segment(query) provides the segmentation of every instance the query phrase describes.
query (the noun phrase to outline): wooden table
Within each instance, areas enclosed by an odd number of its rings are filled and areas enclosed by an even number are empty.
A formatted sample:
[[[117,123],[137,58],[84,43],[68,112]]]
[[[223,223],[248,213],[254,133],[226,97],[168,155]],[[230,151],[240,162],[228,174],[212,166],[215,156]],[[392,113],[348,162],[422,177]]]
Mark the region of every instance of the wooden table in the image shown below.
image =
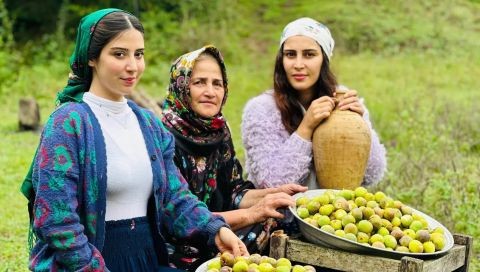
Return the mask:
[[[388,271],[409,272],[459,271],[468,271],[473,239],[470,235],[454,234],[454,246],[444,255],[437,258],[424,260],[407,256],[400,259],[394,259],[370,255],[366,255],[348,252],[340,250],[328,248],[307,242],[300,239],[291,239],[281,230],[275,232],[271,235],[270,246],[270,257],[276,258],[285,257],[292,261],[315,266],[343,271],[368,272],[384,272]]]

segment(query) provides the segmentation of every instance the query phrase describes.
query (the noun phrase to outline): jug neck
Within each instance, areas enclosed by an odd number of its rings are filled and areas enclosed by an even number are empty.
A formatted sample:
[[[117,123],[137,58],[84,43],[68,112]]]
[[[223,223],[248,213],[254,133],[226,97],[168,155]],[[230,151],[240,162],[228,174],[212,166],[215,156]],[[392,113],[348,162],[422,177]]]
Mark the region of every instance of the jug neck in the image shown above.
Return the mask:
[[[335,105],[335,109],[338,106],[339,102],[343,100],[344,98],[345,93],[346,95],[346,91],[344,90],[337,90],[335,91],[336,93],[334,99]]]

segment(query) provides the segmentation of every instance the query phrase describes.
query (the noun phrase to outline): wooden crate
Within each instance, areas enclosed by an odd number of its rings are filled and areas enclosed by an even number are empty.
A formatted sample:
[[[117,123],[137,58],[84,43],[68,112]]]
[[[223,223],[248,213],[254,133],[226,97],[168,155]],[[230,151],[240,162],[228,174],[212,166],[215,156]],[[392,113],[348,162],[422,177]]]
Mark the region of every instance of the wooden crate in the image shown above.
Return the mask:
[[[371,255],[366,255],[348,252],[324,247],[297,239],[290,239],[282,230],[273,232],[270,242],[270,257],[278,258],[283,257],[287,258],[292,261],[315,266],[343,271],[368,272],[385,272],[389,271],[402,272],[402,271],[411,272],[456,271],[468,271],[470,255],[473,241],[473,237],[460,234],[454,234],[454,247],[446,254],[437,258],[425,260],[406,256],[399,260]]]

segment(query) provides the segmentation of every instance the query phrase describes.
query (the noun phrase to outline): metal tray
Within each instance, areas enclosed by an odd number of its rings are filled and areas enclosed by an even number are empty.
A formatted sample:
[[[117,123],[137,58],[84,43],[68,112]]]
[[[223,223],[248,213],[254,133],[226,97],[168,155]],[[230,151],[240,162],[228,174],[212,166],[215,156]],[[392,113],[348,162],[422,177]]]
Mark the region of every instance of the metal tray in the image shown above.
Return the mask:
[[[289,208],[299,225],[300,230],[304,238],[312,243],[331,248],[344,250],[356,253],[375,255],[392,258],[400,259],[404,256],[409,256],[422,259],[433,258],[446,254],[454,245],[453,237],[449,230],[436,220],[424,213],[412,208],[416,212],[423,216],[427,221],[429,225],[429,228],[441,227],[444,231],[445,239],[445,245],[442,250],[431,253],[411,253],[392,251],[373,247],[349,240],[324,231],[307,223],[298,216],[295,208],[289,206]],[[310,198],[322,194],[328,190],[323,189],[316,190],[310,190],[303,193],[298,193],[293,196],[295,200],[302,196],[306,196]],[[339,190],[330,190],[336,192]]]
[[[195,271],[196,272],[206,272],[208,269],[208,263],[212,261],[213,260],[217,259],[220,257],[215,257],[211,259],[207,261],[206,261],[199,266]]]

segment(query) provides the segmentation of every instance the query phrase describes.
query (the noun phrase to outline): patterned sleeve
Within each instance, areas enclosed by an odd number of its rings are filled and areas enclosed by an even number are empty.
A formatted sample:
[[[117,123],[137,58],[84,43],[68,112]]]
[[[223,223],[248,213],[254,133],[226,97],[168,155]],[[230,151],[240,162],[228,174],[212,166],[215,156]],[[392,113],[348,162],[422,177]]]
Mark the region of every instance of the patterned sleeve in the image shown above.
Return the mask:
[[[284,184],[293,183],[301,184],[309,174],[312,157],[312,143],[302,138],[295,133],[290,135],[285,129],[281,121],[281,117],[272,96],[267,93],[253,99],[248,102],[244,109],[242,120],[242,138],[244,146],[246,150],[246,164],[249,177],[257,188],[268,188],[280,186]]]
[[[242,176],[242,167],[239,161],[236,157],[233,157],[232,162],[233,165],[231,173],[231,182],[233,186],[232,199],[230,206],[228,210],[232,210],[239,209],[240,204],[246,192],[251,189],[256,189],[253,183],[249,181],[244,180]]]
[[[199,234],[208,237],[208,245],[214,245],[214,239],[217,233],[222,226],[228,226],[222,217],[211,213],[203,202],[199,201],[197,197],[190,192],[188,185],[180,173],[174,162],[174,136],[166,130],[158,119],[155,118],[160,129],[158,136],[161,142],[161,150],[166,173],[167,185],[164,198],[164,214],[167,218],[162,223],[167,227],[167,231],[178,237],[184,238]]]
[[[84,227],[80,222],[80,218],[76,211],[79,204],[77,197],[77,188],[79,181],[80,150],[79,146],[82,122],[78,112],[70,110],[65,106],[53,113],[43,131],[37,155],[34,162],[33,179],[33,184],[36,194],[33,211],[34,215],[33,229],[38,239],[31,253],[30,269],[34,271],[107,271],[101,254],[88,240],[84,232]]]

